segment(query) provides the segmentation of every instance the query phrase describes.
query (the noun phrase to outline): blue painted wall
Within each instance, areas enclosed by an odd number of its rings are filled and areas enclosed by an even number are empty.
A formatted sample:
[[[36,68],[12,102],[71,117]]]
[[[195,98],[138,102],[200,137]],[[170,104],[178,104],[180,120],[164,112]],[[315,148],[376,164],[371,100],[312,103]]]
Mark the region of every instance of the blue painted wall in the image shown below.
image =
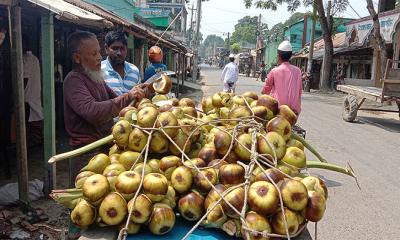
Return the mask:
[[[287,28],[284,32],[285,39],[290,40],[290,41],[292,45],[294,53],[295,52],[299,51],[302,47],[303,34],[304,28],[304,18],[296,23],[293,24]],[[336,31],[337,32],[345,32],[346,30],[345,26],[344,25],[345,23],[350,21],[353,19],[337,18],[335,20],[338,25]],[[307,17],[306,33],[305,42],[306,44],[310,42],[311,35],[312,21],[311,17]],[[321,27],[319,22],[317,22],[316,27],[315,35],[315,39],[317,39],[321,37],[322,36],[322,32]]]
[[[302,49],[302,43],[304,27],[304,18],[288,27],[284,32],[284,38],[291,42],[293,48],[293,52],[296,52]],[[267,42],[265,49],[265,61],[266,65],[270,65],[277,62],[277,48],[280,42]],[[354,19],[335,18],[337,26],[336,32],[345,32],[346,30],[344,24]],[[307,17],[306,40],[306,44],[309,43],[311,36],[311,27],[312,21],[311,17]],[[322,35],[322,31],[319,22],[317,22],[316,27],[315,35],[315,39],[319,39]]]

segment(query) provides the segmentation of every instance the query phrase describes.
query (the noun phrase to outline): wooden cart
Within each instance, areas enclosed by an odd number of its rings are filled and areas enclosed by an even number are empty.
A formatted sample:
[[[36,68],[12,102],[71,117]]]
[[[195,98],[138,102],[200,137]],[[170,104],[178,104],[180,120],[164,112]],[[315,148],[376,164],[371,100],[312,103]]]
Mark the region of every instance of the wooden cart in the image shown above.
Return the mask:
[[[350,122],[354,121],[357,115],[358,110],[378,111],[385,112],[395,112],[399,113],[400,118],[400,69],[396,68],[392,68],[393,62],[392,60],[389,60],[385,72],[384,79],[381,80],[382,84],[382,88],[370,87],[355,86],[349,85],[338,85],[337,88],[338,90],[349,94],[344,100],[343,105],[343,114],[342,114],[344,121]],[[366,99],[374,101],[380,103],[394,103],[398,105],[398,110],[389,110],[369,108],[360,108]]]

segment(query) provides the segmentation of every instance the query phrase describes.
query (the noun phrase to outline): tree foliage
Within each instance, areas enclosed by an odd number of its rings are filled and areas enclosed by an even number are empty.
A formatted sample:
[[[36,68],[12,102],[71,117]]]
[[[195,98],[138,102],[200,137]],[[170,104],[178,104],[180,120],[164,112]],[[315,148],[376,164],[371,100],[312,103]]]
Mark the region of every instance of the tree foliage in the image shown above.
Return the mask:
[[[278,6],[283,4],[284,3],[288,4],[287,5],[287,10],[291,12],[295,12],[302,4],[305,6],[311,6],[313,2],[313,0],[244,0],[244,1],[246,8],[249,8],[254,5],[256,8],[265,9],[277,10]],[[332,0],[332,12],[334,16],[336,13],[345,11],[349,3],[349,0]]]
[[[200,54],[202,57],[211,56],[213,55],[214,51],[214,46],[217,47],[223,47],[225,44],[225,42],[223,38],[214,34],[210,35],[208,35],[202,44],[200,48]]]
[[[232,36],[230,40],[231,43],[236,43],[247,42],[253,44],[255,44],[257,39],[258,29],[258,17],[256,16],[250,17],[252,16],[245,16],[245,17],[237,21],[239,22],[235,25],[235,30],[232,34]],[[261,23],[260,28],[261,29],[265,29],[268,27],[266,23]]]
[[[241,47],[240,43],[235,43],[231,45],[231,48],[232,52],[236,54],[240,52]]]
[[[218,47],[222,47],[224,44],[224,39],[222,37],[218,36],[217,36],[214,34],[210,35],[208,35],[204,41],[203,44],[205,47],[214,46],[214,44]]]

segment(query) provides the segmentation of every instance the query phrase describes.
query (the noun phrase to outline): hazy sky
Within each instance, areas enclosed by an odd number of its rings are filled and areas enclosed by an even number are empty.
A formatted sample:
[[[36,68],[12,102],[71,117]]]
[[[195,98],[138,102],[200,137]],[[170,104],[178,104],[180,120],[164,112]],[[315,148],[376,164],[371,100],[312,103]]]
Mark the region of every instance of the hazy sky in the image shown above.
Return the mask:
[[[225,33],[234,31],[234,26],[238,20],[247,15],[255,16],[261,14],[262,16],[262,22],[267,23],[270,29],[275,24],[284,21],[290,17],[291,13],[288,12],[285,5],[280,6],[277,11],[254,9],[256,8],[246,9],[244,6],[243,0],[210,0],[202,3],[202,12],[201,31],[205,37],[210,34],[215,34],[221,36]],[[366,8],[366,0],[350,0],[351,5],[355,11],[348,7],[347,10],[340,16],[352,18],[358,18],[357,13],[362,17],[367,16],[368,12]],[[302,12],[311,11],[311,8],[307,9],[303,7],[297,10]],[[188,6],[191,8],[193,3],[195,3],[195,9],[197,0],[192,0]],[[188,23],[190,23],[190,10],[189,10]],[[375,4],[379,0],[374,0]]]

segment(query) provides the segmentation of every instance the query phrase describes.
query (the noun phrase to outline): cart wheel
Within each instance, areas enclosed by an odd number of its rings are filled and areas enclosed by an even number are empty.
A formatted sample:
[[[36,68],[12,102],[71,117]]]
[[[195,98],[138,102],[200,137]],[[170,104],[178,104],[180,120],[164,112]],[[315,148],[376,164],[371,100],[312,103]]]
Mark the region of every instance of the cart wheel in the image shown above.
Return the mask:
[[[349,122],[353,122],[355,119],[357,115],[358,107],[357,99],[356,97],[352,95],[349,95],[345,97],[343,104],[343,109],[342,116],[344,121]]]

